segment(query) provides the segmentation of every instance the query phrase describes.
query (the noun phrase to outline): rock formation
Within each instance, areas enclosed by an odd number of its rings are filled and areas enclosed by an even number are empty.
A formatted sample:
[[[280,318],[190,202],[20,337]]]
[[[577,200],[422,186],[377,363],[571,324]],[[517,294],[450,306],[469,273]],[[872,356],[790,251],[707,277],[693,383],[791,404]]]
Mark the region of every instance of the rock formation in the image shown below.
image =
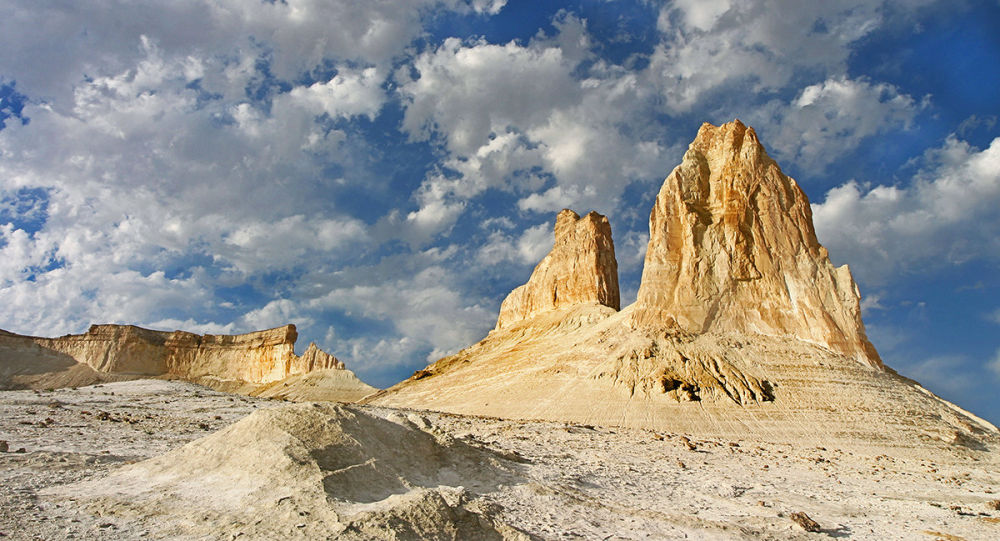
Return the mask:
[[[249,393],[291,377],[329,370],[348,372],[341,361],[311,344],[301,357],[293,351],[297,334],[294,324],[238,335],[199,335],[183,331],[161,332],[128,325],[92,325],[86,333],[53,338],[23,336],[0,331],[0,385],[8,388],[50,386],[83,385],[103,381],[143,377],[173,377],[207,385],[222,390]],[[335,378],[338,387],[354,399],[374,391],[351,374],[346,378]],[[338,393],[327,393],[328,399],[337,400]]]
[[[513,290],[502,303],[496,329],[502,329],[539,313],[583,303],[593,302],[619,310],[620,306],[617,266],[609,221],[606,217],[592,211],[582,218],[572,210],[564,209],[557,216],[554,229],[555,235],[554,247],[535,268],[527,283]]]
[[[681,162],[664,181],[650,216],[650,237],[633,322],[644,325],[676,327],[689,332],[734,332],[790,336],[816,343],[874,366],[881,366],[881,360],[865,334],[859,308],[860,294],[847,266],[834,267],[816,237],[808,199],[793,179],[787,177],[767,154],[754,131],[737,120],[720,127],[704,123]]]
[[[846,267],[835,268],[815,237],[809,204],[802,190],[768,157],[753,130],[736,121],[719,127],[704,125],[681,163],[665,181],[651,213],[649,247],[637,302],[618,311],[614,302],[600,302],[595,288],[554,310],[556,283],[592,284],[598,275],[608,284],[618,282],[591,264],[572,266],[577,256],[565,251],[582,250],[587,262],[596,260],[591,241],[569,240],[597,238],[611,247],[610,234],[560,235],[576,219],[564,213],[557,222],[556,245],[527,283],[505,300],[497,327],[483,340],[416,373],[412,378],[364,400],[368,403],[508,418],[536,419],[673,431],[698,437],[757,438],[773,442],[828,444],[874,450],[937,447],[960,453],[1000,447],[1000,433],[995,426],[943,400],[884,366],[866,337],[860,316],[858,290]]]
[[[533,538],[498,520],[496,511],[473,497],[519,481],[518,465],[494,453],[453,438],[438,438],[401,415],[386,419],[350,406],[312,403],[287,405],[259,410],[232,425],[160,456],[118,469],[106,477],[52,489],[48,493],[82,502],[96,514],[140,521],[152,516],[161,518],[159,538],[211,538],[244,536],[249,539],[335,539],[353,540],[424,539],[527,540]]]

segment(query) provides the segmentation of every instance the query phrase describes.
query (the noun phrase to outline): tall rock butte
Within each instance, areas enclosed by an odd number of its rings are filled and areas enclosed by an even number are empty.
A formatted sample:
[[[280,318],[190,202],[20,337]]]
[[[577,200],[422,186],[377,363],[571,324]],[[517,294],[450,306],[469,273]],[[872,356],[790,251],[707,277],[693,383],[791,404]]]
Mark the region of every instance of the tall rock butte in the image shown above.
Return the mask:
[[[819,344],[875,367],[883,366],[878,354],[868,339],[860,316],[860,294],[847,266],[834,267],[816,237],[809,202],[803,191],[768,155],[753,131],[738,120],[719,126],[704,123],[681,161],[664,181],[650,215],[650,235],[639,292],[632,319],[636,325],[677,327],[687,332],[741,332],[793,337]]]
[[[580,304],[593,302],[619,310],[620,302],[617,267],[610,225],[606,217],[592,211],[582,218],[572,210],[564,209],[557,216],[554,228],[555,240],[553,248],[535,268],[527,283],[513,290],[502,303],[496,329],[500,330],[541,313]]]
[[[415,373],[412,378],[362,400],[366,403],[515,419],[533,419],[669,431],[699,437],[744,439],[812,445],[831,444],[876,453],[913,451],[924,457],[928,447],[961,454],[1000,448],[1000,433],[995,426],[948,402],[883,366],[861,323],[858,290],[847,267],[835,268],[817,241],[807,197],[765,152],[753,130],[736,121],[721,126],[703,125],[681,163],[664,181],[650,216],[650,240],[637,302],[619,310],[612,241],[604,218],[593,213],[581,219],[565,210],[557,218],[555,246],[525,283],[504,300],[497,326],[482,340]]]

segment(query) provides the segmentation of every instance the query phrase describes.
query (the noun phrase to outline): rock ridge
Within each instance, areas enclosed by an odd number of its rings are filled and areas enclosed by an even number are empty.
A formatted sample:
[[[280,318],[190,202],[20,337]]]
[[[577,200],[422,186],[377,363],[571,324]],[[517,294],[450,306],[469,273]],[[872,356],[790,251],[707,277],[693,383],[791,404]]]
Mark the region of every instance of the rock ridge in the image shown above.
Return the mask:
[[[241,384],[260,385],[273,383],[294,376],[325,370],[346,370],[344,363],[312,343],[301,356],[295,354],[294,346],[298,336],[295,326],[290,324],[270,329],[235,335],[203,335],[182,331],[156,331],[132,325],[100,324],[91,326],[86,333],[50,338],[26,336],[0,331],[0,353],[8,365],[1,374],[7,386],[18,386],[17,380],[27,381],[47,370],[52,372],[87,369],[104,381],[103,375],[129,377],[173,377],[214,386],[224,383],[227,389]],[[44,367],[38,362],[39,358],[47,362]]]

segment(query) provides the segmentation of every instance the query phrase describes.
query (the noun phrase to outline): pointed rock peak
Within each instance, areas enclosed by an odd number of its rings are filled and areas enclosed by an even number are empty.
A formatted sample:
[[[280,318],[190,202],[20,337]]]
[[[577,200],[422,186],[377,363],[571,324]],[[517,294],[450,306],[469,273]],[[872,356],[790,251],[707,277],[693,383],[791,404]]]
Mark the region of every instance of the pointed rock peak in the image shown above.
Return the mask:
[[[882,364],[861,323],[858,290],[847,267],[834,268],[816,237],[808,198],[767,154],[754,131],[737,120],[720,126],[704,124],[682,160],[664,181],[650,216],[650,236],[640,288],[632,321],[638,325],[670,326],[692,332],[733,332],[791,336],[817,343],[876,367]]]
[[[310,342],[310,344],[306,350],[296,361],[296,373],[306,373],[318,370],[333,369],[345,369],[345,364],[333,355],[326,352],[319,348],[314,342]]]
[[[558,213],[554,229],[556,241],[558,242],[560,239],[565,237],[575,229],[576,222],[580,219],[580,216],[575,212],[569,209],[564,209]]]
[[[546,257],[537,265],[527,283],[515,289],[502,303],[496,329],[502,329],[539,313],[583,303],[597,303],[619,310],[620,302],[617,268],[610,225],[606,217],[593,211],[581,218],[575,211],[565,209],[557,215],[554,229],[555,239],[554,247]]]

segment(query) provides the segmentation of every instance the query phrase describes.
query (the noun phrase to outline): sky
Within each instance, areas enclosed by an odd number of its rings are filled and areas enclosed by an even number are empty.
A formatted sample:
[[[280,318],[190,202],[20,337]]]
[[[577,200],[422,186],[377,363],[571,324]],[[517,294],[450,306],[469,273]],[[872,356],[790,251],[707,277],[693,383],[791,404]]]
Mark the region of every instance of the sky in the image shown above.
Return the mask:
[[[0,10],[0,329],[46,337],[82,332],[92,323],[134,324],[155,329],[230,334],[295,323],[301,352],[313,340],[374,386],[389,386],[444,355],[478,341],[494,326],[500,302],[551,248],[555,214],[564,207],[607,214],[612,225],[625,306],[636,298],[648,234],[648,214],[657,191],[703,123],[739,119],[754,127],[768,151],[809,196],[819,237],[836,265],[849,264],[860,287],[867,332],[889,366],[975,413],[1000,424],[1000,180],[1000,2],[968,0],[733,1],[337,0],[4,0]]]

